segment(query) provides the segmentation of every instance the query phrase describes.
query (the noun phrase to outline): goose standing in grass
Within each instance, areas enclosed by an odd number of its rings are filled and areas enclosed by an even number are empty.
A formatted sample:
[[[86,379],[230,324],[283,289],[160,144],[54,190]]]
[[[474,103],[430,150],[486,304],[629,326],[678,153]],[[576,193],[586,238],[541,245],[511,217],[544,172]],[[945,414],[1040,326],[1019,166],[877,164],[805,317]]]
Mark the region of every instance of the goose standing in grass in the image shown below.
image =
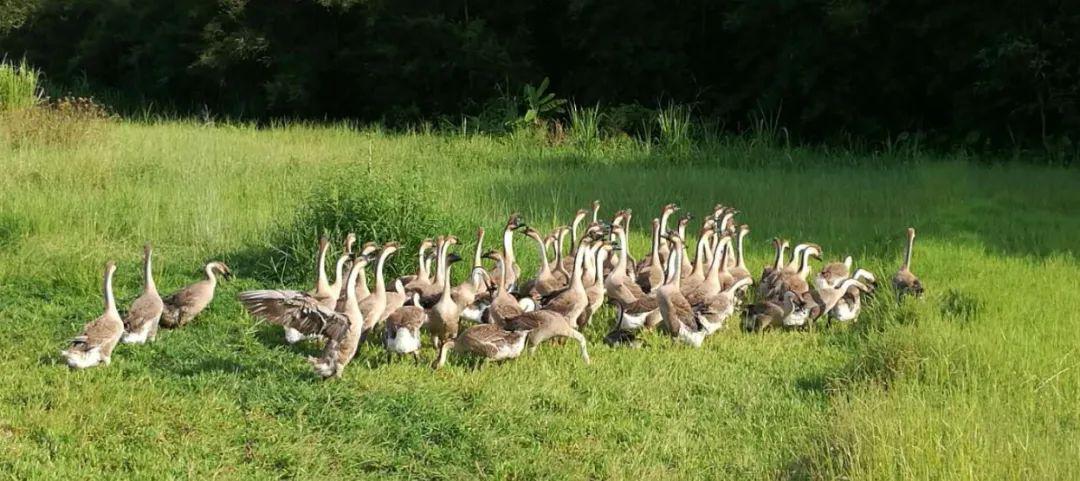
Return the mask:
[[[741,300],[735,294],[751,284],[752,280],[748,278],[742,278],[734,283],[728,288],[693,305],[693,312],[699,324],[708,336],[709,335],[726,326],[726,322],[738,309]]]
[[[527,312],[507,322],[507,329],[514,331],[521,331],[529,333],[527,341],[530,352],[534,353],[543,342],[555,338],[569,338],[574,340],[578,343],[582,359],[585,364],[590,364],[591,360],[588,353],[586,337],[574,327],[574,320],[556,311],[547,309],[541,309],[536,311]]]
[[[695,251],[695,257],[693,262],[689,268],[685,265],[683,266],[684,272],[682,282],[684,293],[694,289],[704,281],[706,277],[705,259],[709,257],[708,252],[711,245],[711,239],[713,235],[713,229],[710,227],[703,227],[699,233],[699,237]],[[689,270],[689,274],[684,273]]]
[[[570,273],[566,265],[562,262],[563,256],[563,247],[567,238],[570,234],[570,228],[566,226],[559,226],[549,235],[554,246],[554,251],[555,267],[553,271],[553,275],[563,288],[569,284]],[[572,266],[572,262],[568,265]]]
[[[366,269],[367,261],[364,268],[360,269],[354,290],[355,296],[358,301],[363,299],[371,294],[367,284]],[[379,245],[374,242],[367,242],[361,248],[359,254],[354,258],[363,258],[370,261],[372,255],[379,249]],[[339,297],[339,302],[336,310],[342,313],[345,309],[344,304],[347,300],[347,296],[343,294]]]
[[[612,249],[611,243],[604,241],[599,241],[599,245],[594,250],[595,266],[592,270],[592,281],[586,286],[586,294],[588,302],[586,308],[577,320],[577,326],[579,330],[582,330],[590,324],[594,315],[605,301],[604,269],[603,267]]]
[[[671,216],[680,209],[676,204],[673,203],[663,206],[660,218],[660,232],[663,233],[668,232],[668,222]],[[667,261],[670,254],[670,247],[668,242],[660,242],[658,253],[662,268]]]
[[[384,245],[378,257],[376,268],[376,273],[375,290],[368,296],[360,301],[359,305],[364,321],[362,336],[365,336],[380,322],[387,310],[387,294],[385,278],[385,264],[390,255],[397,251],[400,246],[397,242],[391,242]]]
[[[697,303],[722,291],[731,285],[730,276],[725,273],[723,267],[730,249],[730,236],[725,234],[721,236],[720,242],[715,245],[713,254],[704,280],[697,285],[687,289],[682,289],[682,293],[691,304]]]
[[[559,259],[559,261],[564,271],[568,271],[572,269],[575,255],[579,240],[579,227],[581,223],[588,215],[588,210],[584,209],[579,209],[575,214],[570,227],[570,239],[571,249],[566,255]]]
[[[479,228],[477,234],[477,243],[474,249],[473,263],[468,279],[464,282],[453,288],[452,296],[461,311],[461,316],[475,322],[479,322],[483,311],[491,301],[487,295],[488,301],[480,300],[480,293],[486,294],[492,282],[482,264],[482,254],[484,234],[484,228]]]
[[[667,262],[668,266],[665,272],[665,282],[657,289],[657,297],[661,316],[668,333],[677,341],[696,347],[700,347],[704,339],[705,334],[698,324],[691,305],[682,294],[680,283],[682,262],[681,258],[683,240],[675,233],[669,233],[666,237],[673,245]]]
[[[736,239],[735,256],[735,264],[729,271],[732,277],[734,283],[744,279],[750,279],[751,283],[746,285],[736,293],[739,297],[744,297],[749,287],[753,282],[752,276],[745,263],[744,248],[745,237],[750,233],[749,225],[743,224],[738,227]]]
[[[761,332],[776,327],[784,327],[791,322],[785,322],[788,318],[797,319],[809,317],[809,312],[804,302],[797,293],[786,291],[777,299],[761,300],[747,308],[745,316],[744,327],[746,331]]]
[[[404,306],[397,309],[387,317],[384,332],[384,345],[387,351],[387,361],[391,362],[393,354],[404,355],[412,355],[418,362],[421,343],[421,329],[429,320],[428,312],[420,304],[419,294],[412,293],[412,305]]]
[[[536,241],[538,245],[540,263],[536,277],[523,284],[520,291],[523,294],[536,299],[548,296],[552,293],[565,287],[565,284],[561,282],[553,273],[550,267],[545,243],[545,239],[541,237],[539,232],[530,227],[525,229],[525,235],[530,238]]]
[[[604,282],[606,296],[614,302],[625,307],[646,295],[642,288],[628,276],[629,263],[628,244],[625,228],[615,223],[612,227],[612,232],[616,238],[616,248],[619,254],[614,266]]]
[[[370,260],[365,256],[361,256],[354,259],[348,273],[344,302],[341,311],[332,316],[328,315],[315,318],[313,322],[322,324],[311,329],[326,337],[327,341],[320,356],[307,359],[317,375],[323,378],[334,377],[340,378],[345,368],[354,357],[362,334],[364,322],[356,293],[356,286],[359,277]]]
[[[764,267],[759,279],[757,297],[761,299],[767,298],[771,293],[784,266],[783,261],[786,248],[789,246],[789,241],[778,238],[774,238],[773,243],[775,255],[773,263]]]
[[[125,343],[139,344],[154,340],[157,334],[161,316],[164,308],[164,304],[156,288],[152,272],[152,247],[149,243],[144,246],[144,259],[143,266],[144,284],[142,293],[131,305],[123,321],[125,330],[122,340]]]
[[[438,257],[438,264],[437,269],[441,270],[442,290],[440,297],[430,308],[425,315],[434,345],[436,349],[444,342],[454,338],[458,336],[461,308],[453,299],[451,285],[450,265],[447,261],[447,249],[456,243],[457,239],[451,236],[441,247]]]
[[[414,292],[431,286],[432,282],[426,258],[427,251],[434,247],[434,239],[423,239],[418,246],[418,265],[415,274],[400,277],[396,280],[401,282],[406,292]]]
[[[218,281],[215,273],[219,273],[225,281],[232,278],[231,270],[225,263],[218,261],[212,261],[204,266],[204,279],[190,285],[163,299],[163,311],[160,321],[160,327],[171,328],[181,327],[190,322],[208,306],[214,297]]]
[[[502,244],[501,261],[496,262],[505,262],[509,264],[506,270],[506,285],[508,291],[515,291],[520,273],[520,267],[517,263],[513,245],[513,235],[516,230],[527,227],[519,213],[513,213],[509,218],[503,231]],[[489,273],[489,277],[496,283],[500,282],[502,274],[500,274],[501,270],[497,266]]]
[[[114,296],[112,283],[116,266],[113,261],[109,261],[105,267],[103,283],[104,312],[101,316],[85,325],[81,333],[70,341],[69,348],[60,352],[70,368],[84,369],[102,364],[108,365],[111,363],[111,354],[124,333],[124,325],[118,312]]]
[[[509,292],[507,288],[506,277],[501,273],[509,270],[506,262],[504,262],[502,256],[496,251],[488,251],[484,256],[495,261],[500,274],[496,282],[497,286],[497,290],[492,297],[492,302],[484,312],[483,318],[484,322],[504,326],[506,320],[519,316],[525,312],[517,300]]]
[[[916,275],[910,270],[915,236],[916,233],[914,228],[910,227],[907,230],[907,245],[904,260],[900,270],[893,276],[892,283],[898,302],[904,295],[909,295],[917,297],[921,297],[924,291],[923,285]]]
[[[285,330],[287,343],[293,344],[305,338],[320,336],[329,324],[333,323],[340,314],[335,309],[327,307],[323,301],[311,293],[295,290],[253,290],[239,293],[238,299],[251,316],[263,319],[272,324],[283,326]],[[358,274],[355,269],[350,269],[351,274]],[[355,284],[351,295],[355,298]],[[362,264],[356,268],[363,269]],[[347,298],[350,292],[346,292]]]
[[[502,361],[516,358],[520,356],[524,350],[530,331],[508,331],[500,325],[490,324],[478,324],[468,328],[454,339],[447,341],[440,346],[437,358],[433,365],[433,369],[438,369],[445,365],[448,355],[451,350],[457,353],[477,356],[482,358],[486,361]]]
[[[661,236],[661,220],[655,217],[652,222],[652,248],[649,257],[639,262],[636,274],[636,282],[645,293],[649,293],[661,284],[664,278],[663,262],[660,255],[660,247],[662,243]]]
[[[543,310],[554,311],[566,317],[571,322],[575,322],[588,306],[587,294],[582,277],[583,273],[583,266],[585,257],[591,254],[591,248],[586,245],[592,240],[587,236],[578,241],[571,277],[570,286],[547,300],[543,305]]]

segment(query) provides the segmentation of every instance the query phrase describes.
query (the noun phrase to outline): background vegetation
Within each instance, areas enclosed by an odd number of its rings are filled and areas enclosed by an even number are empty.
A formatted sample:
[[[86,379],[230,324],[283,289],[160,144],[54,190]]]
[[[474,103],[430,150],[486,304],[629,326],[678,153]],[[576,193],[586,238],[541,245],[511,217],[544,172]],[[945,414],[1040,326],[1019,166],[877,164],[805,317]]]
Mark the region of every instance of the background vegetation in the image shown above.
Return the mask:
[[[469,116],[471,128],[502,129],[506,96],[519,97],[523,86],[550,77],[552,91],[579,104],[629,113],[636,105],[685,104],[722,130],[741,132],[765,117],[778,117],[797,139],[823,140],[845,146],[885,143],[902,136],[949,149],[1034,148],[1059,160],[1075,158],[1080,120],[1080,10],[1073,1],[1048,0],[988,6],[980,1],[875,2],[864,0],[675,1],[426,1],[316,0],[261,2],[206,0],[135,2],[104,0],[7,0],[0,3],[0,52],[13,59],[28,58],[65,94],[107,93],[131,109],[155,108],[257,119],[281,117],[382,120],[398,126],[442,119],[457,127]]]

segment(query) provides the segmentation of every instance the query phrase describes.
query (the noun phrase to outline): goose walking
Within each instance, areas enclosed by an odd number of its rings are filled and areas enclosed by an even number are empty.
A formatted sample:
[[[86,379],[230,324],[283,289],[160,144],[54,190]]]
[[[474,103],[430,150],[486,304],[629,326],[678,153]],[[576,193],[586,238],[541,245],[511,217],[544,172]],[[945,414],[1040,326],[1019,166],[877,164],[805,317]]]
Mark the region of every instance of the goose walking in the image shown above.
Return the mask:
[[[83,369],[103,364],[107,366],[111,363],[111,356],[114,349],[119,342],[124,332],[124,325],[118,312],[113,292],[113,276],[117,266],[110,260],[105,267],[103,283],[103,294],[105,305],[104,312],[101,316],[85,325],[81,333],[71,340],[69,347],[60,353],[70,368]]]
[[[123,343],[139,344],[154,340],[158,331],[159,324],[164,308],[164,304],[156,288],[152,272],[152,247],[149,243],[144,246],[144,261],[143,265],[144,285],[142,293],[131,305],[124,319],[124,325],[125,331],[122,339]]]
[[[212,261],[204,266],[204,279],[190,285],[163,299],[163,311],[160,321],[160,327],[171,328],[182,327],[190,322],[204,310],[213,300],[218,283],[217,274],[221,275],[224,280],[230,280],[233,276],[231,271],[225,263],[218,261]]]

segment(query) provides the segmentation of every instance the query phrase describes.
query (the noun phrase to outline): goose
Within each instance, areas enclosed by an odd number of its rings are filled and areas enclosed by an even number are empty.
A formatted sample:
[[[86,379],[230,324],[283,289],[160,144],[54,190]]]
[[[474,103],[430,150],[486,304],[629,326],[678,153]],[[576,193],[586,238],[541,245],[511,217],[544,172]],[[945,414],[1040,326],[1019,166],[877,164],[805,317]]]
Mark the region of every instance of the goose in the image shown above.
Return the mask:
[[[569,338],[578,342],[581,356],[585,364],[591,363],[587,347],[587,339],[574,326],[573,318],[547,308],[525,313],[507,322],[507,330],[528,332],[527,339],[530,353],[534,353],[543,342],[553,338]],[[583,252],[585,248],[578,251]]]
[[[564,286],[569,285],[570,273],[566,265],[562,262],[563,256],[563,252],[562,248],[567,238],[570,234],[570,228],[566,226],[559,226],[548,236],[553,238],[554,252],[556,261],[555,264],[555,269],[552,274]]]
[[[152,273],[152,247],[149,243],[144,246],[144,260],[143,265],[144,285],[142,293],[131,305],[123,321],[125,330],[121,342],[137,344],[155,340],[164,305],[156,287]]]
[[[376,274],[375,289],[371,294],[359,302],[359,306],[364,322],[363,330],[360,336],[365,337],[381,320],[387,309],[387,301],[388,293],[386,289],[385,274],[385,264],[387,259],[401,247],[397,242],[385,243],[379,254],[376,266]]]
[[[894,276],[892,280],[892,284],[898,301],[905,295],[911,295],[917,297],[921,297],[924,291],[924,289],[918,277],[910,270],[914,241],[916,233],[914,228],[910,227],[907,230],[907,246],[903,264]]]
[[[591,223],[598,223],[598,215],[601,205],[600,200],[594,200],[591,205],[591,210],[592,214]]]
[[[204,269],[205,279],[187,286],[168,297],[163,299],[163,310],[160,322],[160,327],[171,328],[182,327],[191,321],[206,308],[213,299],[218,282],[215,272],[219,273],[225,281],[233,277],[230,269],[225,263],[218,261],[213,261],[205,265]]]
[[[720,329],[724,328],[729,317],[734,314],[740,303],[736,293],[753,283],[751,278],[743,278],[736,281],[728,288],[693,305],[693,311],[697,321],[703,329],[706,335],[710,335]]]
[[[508,292],[506,284],[506,276],[500,273],[497,283],[497,290],[492,298],[492,302],[485,311],[484,320],[488,323],[504,326],[506,320],[512,318],[519,316],[524,313],[524,310],[515,298]],[[496,266],[502,273],[509,269],[498,251],[490,251],[485,253],[485,257],[496,261]]]
[[[501,259],[509,264],[506,274],[506,283],[508,291],[515,291],[517,280],[520,275],[520,266],[517,264],[513,246],[513,235],[515,230],[527,227],[519,213],[512,213],[503,231]],[[501,281],[500,269],[496,266],[493,270],[489,272],[489,276],[493,281],[497,283]]]
[[[523,284],[521,292],[526,295],[535,298],[545,297],[558,290],[565,288],[566,284],[558,279],[552,272],[548,259],[545,239],[541,237],[539,232],[531,228],[526,228],[525,235],[535,240],[538,244],[540,256],[540,264],[537,277]]]
[[[815,244],[801,244],[795,248],[799,251],[799,257],[798,262],[794,268],[790,264],[784,267],[774,279],[773,285],[766,297],[773,297],[779,293],[787,291],[792,291],[801,296],[810,290],[810,287],[806,280],[810,270],[809,260],[811,257],[820,258],[821,252],[821,248]]]
[[[778,299],[768,300],[762,300],[748,307],[744,322],[744,327],[746,331],[761,332],[776,327],[781,327],[785,325],[785,321],[794,313],[794,318],[809,318],[809,313],[803,301],[798,294],[786,290]]]
[[[661,220],[655,217],[652,222],[653,232],[652,249],[649,257],[640,261],[636,274],[636,282],[646,294],[661,284],[664,276],[663,262],[660,255],[661,239]]]
[[[692,274],[693,266],[686,251],[686,246],[684,243],[683,247],[683,251],[680,256],[681,262],[681,274],[684,280]],[[680,238],[687,239],[686,234],[686,229],[691,219],[691,215],[687,214],[678,220],[676,231]]]
[[[622,224],[626,221],[627,210],[619,210],[613,217],[609,227],[609,241],[613,242],[617,242],[618,238],[612,229],[617,226],[622,228]],[[604,265],[605,276],[609,276],[619,262],[619,257],[615,256],[608,256]]]
[[[855,321],[861,312],[862,303],[861,302],[862,292],[873,292],[873,287],[876,280],[871,273],[869,278],[865,278],[869,283],[864,283],[868,289],[861,289],[857,287],[849,288],[837,303],[834,309],[829,311],[830,320],[834,319],[841,322],[850,322]]]
[[[591,323],[592,318],[595,313],[605,301],[605,294],[606,290],[604,280],[604,271],[603,266],[612,248],[609,242],[601,240],[595,248],[595,266],[593,270],[593,281],[586,289],[586,295],[588,302],[585,309],[577,320],[577,326],[580,331]]]
[[[617,247],[619,254],[615,266],[605,280],[604,284],[606,296],[614,302],[625,307],[646,295],[642,288],[627,275],[627,270],[629,266],[627,236],[624,228],[618,224],[614,224],[611,231],[616,237]]]
[[[450,268],[447,262],[446,250],[457,241],[452,237],[443,244],[439,257],[438,269],[443,270],[442,277],[443,282],[441,296],[430,308],[426,314],[427,321],[434,345],[437,351],[441,343],[457,337],[459,331],[459,322],[462,308],[452,298]]]
[[[661,224],[661,232],[668,232],[668,221],[671,215],[678,211],[679,207],[674,203],[665,205],[662,209],[660,220]],[[670,252],[670,246],[666,243],[660,243],[659,250],[658,252],[661,262],[666,262]]]
[[[477,233],[477,243],[474,250],[473,263],[468,279],[453,289],[452,296],[461,311],[461,316],[475,322],[479,322],[483,311],[490,302],[477,301],[481,292],[486,293],[491,285],[491,281],[482,263],[482,253],[484,234],[484,230],[481,226]]]
[[[326,316],[323,325],[318,329],[327,341],[320,356],[307,358],[316,374],[322,378],[336,377],[340,378],[345,368],[354,357],[363,331],[364,319],[359,306],[357,291],[357,283],[369,260],[370,253],[355,258],[348,272],[342,309],[334,316]]]
[[[573,268],[571,272],[571,282],[568,288],[560,292],[543,304],[543,310],[557,312],[574,323],[584,311],[589,303],[583,280],[583,265],[585,257],[591,254],[591,249],[585,245],[592,240],[588,234],[577,242],[577,245]]]
[[[775,254],[773,263],[763,268],[758,287],[758,299],[765,299],[772,291],[777,281],[780,272],[783,268],[784,252],[789,244],[787,240],[778,238],[774,238],[773,243]]]
[[[749,225],[743,224],[738,227],[736,239],[735,256],[735,265],[729,271],[735,283],[743,279],[750,279],[751,283],[746,285],[746,287],[739,291],[739,295],[744,295],[749,286],[753,284],[752,276],[745,263],[744,253],[743,249],[746,235],[750,232]]]
[[[357,300],[362,300],[371,294],[367,284],[366,268],[358,271],[358,278],[356,283],[354,292]],[[358,257],[362,258],[366,258],[370,260],[372,255],[381,247],[376,242],[367,242],[361,248]],[[348,297],[342,294],[339,298],[339,305],[336,307],[339,312],[344,310],[344,303]]]
[[[432,367],[437,370],[444,366],[450,351],[462,354],[469,354],[481,357],[487,361],[502,361],[519,357],[524,350],[530,331],[509,331],[498,325],[492,324],[478,324],[468,328],[454,339],[447,341],[440,346],[437,358]]]
[[[124,324],[118,312],[112,288],[113,276],[116,269],[115,262],[109,261],[105,267],[103,283],[103,293],[105,304],[104,312],[101,316],[85,325],[81,333],[70,341],[69,347],[60,353],[70,368],[77,369],[83,369],[103,364],[107,366],[111,363],[111,354],[124,333]]]
[[[571,270],[574,262],[574,257],[579,244],[579,227],[581,223],[589,213],[589,211],[585,209],[579,209],[575,214],[570,227],[570,237],[571,249],[567,256],[562,257],[559,261],[564,271],[567,271]]]
[[[690,274],[684,275],[682,282],[684,292],[689,292],[693,290],[703,282],[706,276],[705,259],[709,257],[707,253],[711,244],[711,239],[713,232],[712,227],[703,227],[699,234],[699,239],[696,246],[695,258],[692,266],[688,267],[684,265],[683,270],[691,270]]]
[[[834,312],[843,299],[847,296],[850,289],[864,292],[871,290],[868,286],[858,279],[852,277],[843,279],[832,285],[827,285],[803,296],[809,302],[813,303],[812,317],[815,319],[823,315],[827,315],[830,321],[838,316]],[[845,321],[853,319],[849,313],[845,313]]]
[[[433,282],[430,287],[425,288],[420,291],[412,291],[420,295],[420,305],[426,308],[434,306],[442,297],[443,287],[444,281],[448,281],[446,277],[449,271],[447,266],[463,259],[456,253],[448,253],[449,246],[459,244],[459,240],[456,236],[440,237],[437,239],[435,255],[436,259],[436,270]],[[443,267],[439,269],[438,264],[441,263]],[[412,293],[407,293],[410,297]]]
[[[413,305],[404,306],[396,310],[387,317],[384,333],[384,344],[387,351],[388,363],[394,354],[403,355],[411,355],[419,362],[419,350],[421,346],[421,329],[429,320],[429,313],[420,304],[419,294],[413,293],[412,297]]]
[[[334,309],[329,307],[313,293],[294,290],[252,290],[239,293],[238,299],[249,314],[275,325],[279,325],[285,328],[285,338],[287,343],[294,344],[302,339],[322,336],[325,330],[337,321],[347,323],[347,318]],[[350,268],[351,274],[358,274],[355,269],[363,269],[363,260],[354,261],[355,268]],[[346,299],[351,294],[355,299],[355,283],[351,293],[346,291]]]
[[[426,256],[427,251],[433,248],[435,244],[432,239],[423,239],[418,246],[418,262],[416,274],[400,277],[399,279],[407,293],[430,286],[432,282]]]
[[[681,292],[681,260],[683,239],[673,232],[664,237],[673,244],[670,250],[670,255],[668,259],[668,268],[665,273],[665,282],[657,289],[657,297],[660,313],[667,331],[675,340],[695,347],[701,347],[705,334],[698,324],[690,304]]]
[[[730,275],[723,271],[723,267],[730,245],[730,236],[724,233],[714,248],[714,253],[704,280],[692,288],[682,290],[683,294],[691,304],[696,304],[707,298],[715,295],[733,284]]]
[[[337,289],[328,281],[325,271],[325,265],[330,241],[325,237],[320,237],[318,246],[316,287],[308,293],[324,307],[330,310],[336,309],[340,295],[340,282]],[[305,335],[283,323],[286,342],[291,345],[304,339]],[[339,261],[336,265],[336,281],[340,280],[343,263]],[[257,291],[260,292],[269,293],[275,291]],[[284,298],[271,296],[280,300]]]

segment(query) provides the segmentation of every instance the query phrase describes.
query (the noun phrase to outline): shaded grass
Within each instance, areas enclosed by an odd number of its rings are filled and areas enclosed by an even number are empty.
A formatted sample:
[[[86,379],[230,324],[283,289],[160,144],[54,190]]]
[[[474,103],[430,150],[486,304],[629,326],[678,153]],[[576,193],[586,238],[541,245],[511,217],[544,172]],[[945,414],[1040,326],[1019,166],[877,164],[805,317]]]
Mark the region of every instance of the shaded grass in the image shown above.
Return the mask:
[[[0,148],[0,350],[0,370],[10,378],[0,390],[0,471],[16,478],[104,475],[131,477],[322,478],[349,476],[405,478],[837,478],[1068,478],[1078,468],[1080,379],[1076,370],[1075,295],[1064,281],[1076,267],[1072,244],[1080,230],[1075,214],[1080,177],[1072,170],[1011,165],[975,166],[966,159],[837,158],[820,152],[717,143],[679,152],[681,167],[671,168],[664,154],[617,142],[585,150],[480,136],[388,135],[342,127],[289,126],[260,130],[242,126],[115,123],[100,140],[62,149]],[[926,300],[893,305],[886,290],[856,326],[762,336],[725,333],[695,352],[653,335],[641,350],[611,350],[599,342],[612,317],[606,309],[588,331],[595,365],[583,367],[572,346],[545,346],[538,355],[512,363],[480,367],[458,361],[438,374],[406,361],[387,364],[379,348],[365,345],[342,382],[316,383],[303,359],[315,346],[285,347],[278,329],[252,321],[232,299],[239,290],[256,287],[306,287],[312,273],[302,258],[317,232],[382,227],[388,236],[456,233],[468,250],[476,224],[495,232],[510,211],[521,210],[531,224],[549,229],[595,198],[602,200],[604,213],[634,208],[631,248],[639,256],[648,249],[644,229],[657,206],[674,200],[700,216],[718,201],[739,206],[752,229],[748,260],[754,272],[770,257],[767,240],[775,235],[822,243],[828,260],[848,254],[886,280],[900,260],[903,226],[920,228],[914,268],[931,291]],[[109,369],[69,373],[54,355],[61,344],[99,311],[98,270],[106,258],[119,260],[118,295],[124,304],[139,293],[138,247],[148,239],[157,245],[158,285],[167,292],[197,278],[201,262],[221,258],[239,274],[198,322],[149,346],[122,346]],[[518,241],[519,258],[527,272],[537,264],[534,246]],[[417,205],[397,210],[408,188]],[[319,213],[320,198],[335,208]]]

